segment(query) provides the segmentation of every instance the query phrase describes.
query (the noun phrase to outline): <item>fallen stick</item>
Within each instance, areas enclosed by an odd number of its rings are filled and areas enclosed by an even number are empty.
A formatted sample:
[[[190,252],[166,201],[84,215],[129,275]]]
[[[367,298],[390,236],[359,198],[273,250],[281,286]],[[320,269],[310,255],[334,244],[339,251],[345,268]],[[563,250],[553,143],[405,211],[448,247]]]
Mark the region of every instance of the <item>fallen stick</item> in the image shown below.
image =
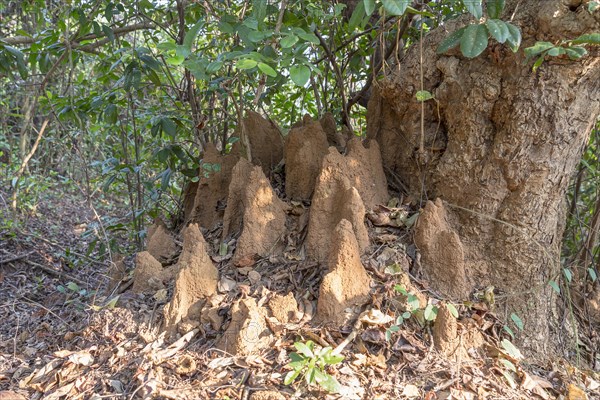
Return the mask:
[[[34,253],[34,251],[29,252],[24,254],[13,256],[10,258],[2,260],[0,260],[0,264],[5,264],[23,259]]]

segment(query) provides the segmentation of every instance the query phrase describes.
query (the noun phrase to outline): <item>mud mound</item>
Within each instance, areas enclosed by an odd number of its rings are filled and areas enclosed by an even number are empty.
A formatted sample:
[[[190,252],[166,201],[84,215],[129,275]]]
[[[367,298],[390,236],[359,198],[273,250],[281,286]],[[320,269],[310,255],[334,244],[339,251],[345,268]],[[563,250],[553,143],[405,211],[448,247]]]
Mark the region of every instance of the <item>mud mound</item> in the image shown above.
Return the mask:
[[[233,178],[231,183],[224,217],[223,234],[224,239],[230,235],[241,232],[233,259],[234,263],[243,258],[257,256],[266,256],[272,253],[277,244],[286,230],[286,206],[274,193],[269,182],[260,167],[252,166],[246,159],[240,159],[233,170]]]
[[[153,293],[164,288],[164,283],[169,281],[175,276],[175,267],[164,268],[160,262],[147,251],[143,251],[136,255],[135,266],[132,291],[136,293]]]
[[[326,134],[327,140],[330,146],[335,146],[339,151],[343,151],[346,145],[348,138],[342,133],[337,131],[336,125],[336,121],[331,113],[325,113],[318,122],[321,124],[323,130]]]
[[[182,197],[183,209],[183,214],[184,212],[183,219],[185,221],[190,221],[194,208],[195,204],[195,200],[198,190],[199,182],[195,182],[189,181],[186,185],[183,191]]]
[[[239,156],[236,154],[221,155],[213,144],[209,143],[206,147],[203,159],[203,164],[200,171],[200,178],[195,193],[194,200],[194,204],[190,212],[186,216],[184,220],[187,222],[197,222],[201,227],[210,228],[223,217],[223,213],[221,205],[227,198],[233,168],[239,160]],[[188,211],[188,206],[184,203],[185,210]]]
[[[268,305],[272,315],[281,323],[285,324],[296,320],[299,312],[297,303],[292,292],[291,292],[284,296],[276,294],[270,299]]]
[[[308,256],[319,261],[324,261],[328,259],[331,239],[334,230],[339,222],[343,219],[350,221],[361,253],[368,247],[369,243],[367,230],[364,223],[365,208],[358,191],[351,184],[349,180],[342,171],[345,162],[344,158],[334,148],[330,148],[329,153],[323,161],[323,167],[317,181],[310,211],[306,248]]]
[[[328,142],[327,137],[321,125],[318,121],[309,120],[301,126],[292,129],[286,139],[285,150],[286,193],[288,198],[296,200],[309,200],[313,193],[316,179],[320,171],[323,159],[328,151]]]
[[[480,348],[484,343],[484,339],[479,330],[476,326],[466,326],[456,320],[447,307],[443,303],[438,312],[433,328],[433,340],[435,348],[445,357],[456,360],[465,360],[470,358],[470,354],[474,354],[470,350]]]
[[[258,306],[255,299],[251,298],[247,298],[241,300],[233,305],[232,310],[232,319],[229,326],[217,344],[217,347],[233,355],[246,355],[253,354],[268,347],[272,338],[271,333],[266,324],[264,312],[264,309]]]
[[[450,226],[446,218],[446,211],[441,200],[437,199],[435,203],[428,201],[417,221],[414,238],[415,242],[421,253],[423,270],[430,279],[431,286],[442,292],[448,294],[456,299],[463,299],[468,297],[470,289],[466,279],[464,254],[463,245],[458,235]]]
[[[147,250],[155,259],[164,264],[174,257],[178,251],[178,248],[174,240],[163,221],[157,218],[152,226],[148,230]]]
[[[316,321],[323,323],[330,323],[338,326],[347,322],[353,314],[348,315],[348,310],[352,311],[352,308],[366,304],[369,300],[370,280],[360,260],[360,250],[351,223],[343,218],[338,224],[333,234],[331,251],[328,261],[329,272],[325,276],[321,284],[317,307]]]
[[[170,303],[166,305],[164,310],[165,320],[165,328],[170,335],[174,333],[178,323],[185,319],[199,322],[200,312],[207,298],[216,293],[218,278],[218,272],[209,257],[206,243],[197,224],[191,224],[183,231],[183,250],[177,265],[179,269],[175,282],[174,292]]]
[[[261,166],[265,175],[269,176],[272,169],[280,163],[283,158],[283,139],[279,129],[273,122],[264,118],[259,114],[252,111],[248,111],[246,116],[243,120],[244,128],[250,144],[250,152],[252,163]]]
[[[367,209],[372,209],[377,205],[387,203],[389,196],[387,189],[387,182],[383,168],[379,146],[376,141],[364,142],[357,138],[352,138],[348,143],[347,167],[345,170],[350,181],[358,190]]]
[[[286,398],[285,396],[278,392],[274,391],[260,390],[262,391],[257,391],[251,394],[249,398],[251,400],[285,400]]]

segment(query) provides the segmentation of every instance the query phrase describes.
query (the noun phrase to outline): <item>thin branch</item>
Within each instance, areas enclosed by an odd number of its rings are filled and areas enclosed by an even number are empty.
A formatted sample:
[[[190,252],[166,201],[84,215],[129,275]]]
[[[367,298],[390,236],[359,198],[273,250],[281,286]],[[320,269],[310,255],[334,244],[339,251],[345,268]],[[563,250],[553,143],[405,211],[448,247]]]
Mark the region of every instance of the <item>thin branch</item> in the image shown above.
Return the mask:
[[[384,57],[377,63],[373,66],[373,70],[371,74],[370,73],[365,84],[362,89],[349,100],[348,105],[349,109],[355,104],[368,92],[371,87],[373,83],[374,76],[376,76],[382,68],[386,60],[391,56],[393,52],[397,47],[399,40],[405,33],[408,27],[408,22],[406,18],[403,18],[401,24],[400,30],[395,38],[395,43],[387,49]]]
[[[340,68],[335,59],[335,55],[331,51],[329,47],[324,39],[317,29],[315,29],[314,33],[319,40],[336,75],[342,101],[342,111],[345,124],[348,128],[351,134],[354,132],[352,126],[349,114],[348,102],[347,102],[344,88],[343,77]]]
[[[64,44],[77,50],[92,53],[96,53],[96,49],[112,41],[104,34],[98,35],[94,34],[90,34],[79,38],[73,38],[67,43]],[[152,22],[143,22],[113,29],[114,37],[119,37],[131,32],[144,29],[155,29],[157,25]],[[0,41],[10,45],[23,45],[32,44],[38,41],[37,38],[26,36],[13,36],[15,37],[0,38]],[[93,43],[85,44],[79,44],[83,41],[97,39],[104,38]]]

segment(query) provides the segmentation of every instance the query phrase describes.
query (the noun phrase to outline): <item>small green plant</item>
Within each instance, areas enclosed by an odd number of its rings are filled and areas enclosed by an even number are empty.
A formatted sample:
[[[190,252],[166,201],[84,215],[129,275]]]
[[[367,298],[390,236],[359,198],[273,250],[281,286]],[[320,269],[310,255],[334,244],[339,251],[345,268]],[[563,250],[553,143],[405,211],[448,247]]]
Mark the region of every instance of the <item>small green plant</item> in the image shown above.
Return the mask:
[[[540,41],[542,42],[536,42],[534,46],[529,47],[524,50],[527,59],[538,56],[532,68],[534,72],[541,66],[544,61],[546,56],[551,56],[555,57],[562,56],[567,56],[572,60],[577,60],[584,56],[588,53],[584,46],[587,45],[600,45],[600,33],[592,33],[582,35],[575,39],[568,41],[564,41],[559,44],[554,44],[550,42]]]
[[[298,342],[293,343],[297,351],[289,354],[291,362],[287,365],[293,369],[285,376],[284,384],[289,385],[301,376],[309,386],[316,383],[326,390],[333,393],[339,392],[340,386],[339,382],[332,376],[327,373],[326,367],[337,364],[343,361],[344,357],[334,353],[331,347],[325,347],[317,350],[313,341],[308,340],[306,343]]]
[[[66,286],[58,285],[56,289],[67,296],[64,305],[72,304],[81,309],[85,308],[85,304],[90,297],[94,295],[94,291],[89,291],[85,289],[80,288],[75,282],[69,282]]]
[[[400,315],[396,319],[394,323],[388,328],[386,330],[385,336],[387,341],[391,341],[392,334],[399,331],[401,325],[414,314],[415,314],[422,325],[426,321],[432,322],[436,319],[439,309],[438,305],[429,304],[423,309],[421,309],[419,299],[414,294],[410,293],[401,285],[395,285],[394,290],[402,295],[406,297],[407,309]],[[456,308],[453,304],[447,303],[445,305],[453,316],[456,318],[458,317],[458,312]]]

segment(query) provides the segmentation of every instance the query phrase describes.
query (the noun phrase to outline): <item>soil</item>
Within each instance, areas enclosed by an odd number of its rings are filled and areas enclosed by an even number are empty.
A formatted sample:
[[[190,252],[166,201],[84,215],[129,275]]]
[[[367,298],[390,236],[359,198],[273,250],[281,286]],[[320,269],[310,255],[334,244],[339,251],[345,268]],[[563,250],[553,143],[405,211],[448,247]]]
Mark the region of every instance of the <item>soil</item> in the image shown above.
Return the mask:
[[[200,184],[187,186],[187,224],[183,228],[156,223],[148,240],[148,249],[126,257],[88,252],[91,238],[76,231],[82,223],[92,226],[96,218],[75,194],[62,197],[53,192],[18,232],[2,224],[0,251],[0,363],[0,397],[42,399],[78,398],[249,399],[374,399],[420,398],[425,399],[518,399],[587,398],[598,396],[598,374],[559,362],[543,366],[530,365],[505,342],[511,338],[494,312],[494,302],[485,296],[467,299],[460,281],[448,280],[437,265],[449,261],[455,277],[461,261],[460,247],[440,201],[427,204],[416,226],[410,222],[418,211],[402,194],[401,188],[386,183],[377,143],[343,139],[336,130],[307,120],[295,131],[320,138],[306,141],[306,153],[324,154],[305,164],[295,161],[296,176],[314,176],[313,188],[300,179],[285,180],[286,168],[276,168],[284,154],[291,160],[290,147],[261,148],[250,139],[253,163],[238,157],[231,169],[200,176]],[[341,383],[340,393],[330,393],[300,380],[289,386],[283,384],[295,343],[311,340],[319,347],[334,347],[344,358],[343,363],[324,369]],[[251,114],[245,128],[249,138],[253,137],[252,129],[275,133],[276,126]],[[456,290],[456,300],[442,298],[430,289],[432,278]],[[209,150],[206,157],[226,165],[228,159]],[[151,253],[150,245],[159,233],[162,238]],[[108,207],[101,214],[115,214]],[[290,138],[285,146],[297,146]]]

